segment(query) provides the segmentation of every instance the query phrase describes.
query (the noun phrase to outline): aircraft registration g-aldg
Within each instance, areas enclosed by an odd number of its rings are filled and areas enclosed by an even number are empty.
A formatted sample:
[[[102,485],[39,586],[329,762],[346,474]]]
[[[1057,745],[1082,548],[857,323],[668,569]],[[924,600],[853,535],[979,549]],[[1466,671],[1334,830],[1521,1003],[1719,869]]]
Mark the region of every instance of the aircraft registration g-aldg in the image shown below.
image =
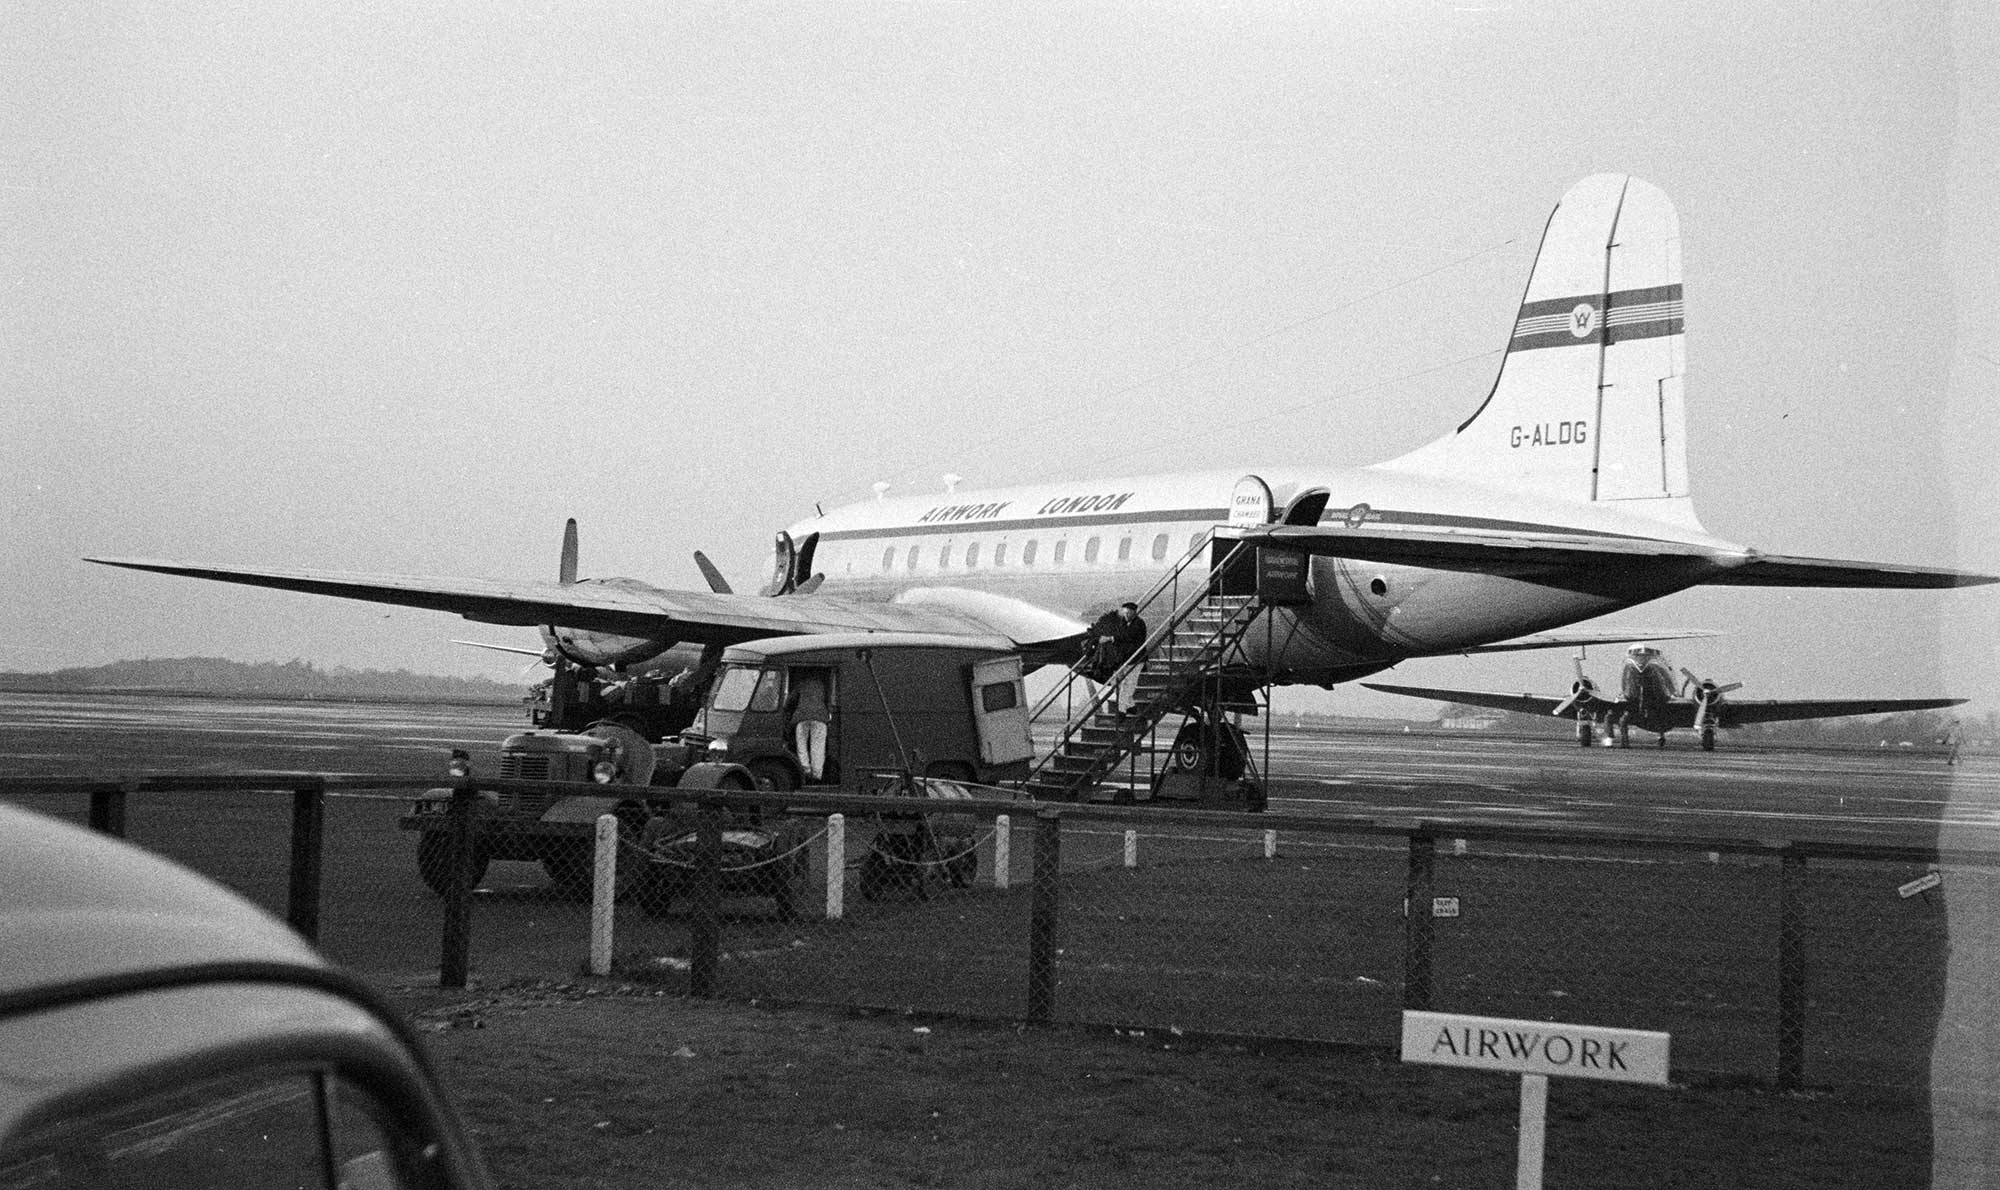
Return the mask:
[[[862,501],[796,523],[780,534],[773,579],[759,595],[736,594],[698,554],[710,591],[665,590],[630,578],[576,580],[572,540],[557,582],[438,579],[93,557],[106,565],[457,613],[483,623],[541,627],[548,647],[579,666],[675,666],[700,650],[767,636],[856,631],[910,631],[1006,638],[1034,662],[1071,658],[1094,614],[1140,595],[1209,538],[1306,554],[1307,603],[1276,609],[1264,630],[1244,636],[1228,664],[1243,684],[1335,684],[1423,656],[1645,639],[1667,632],[1564,627],[1699,585],[1944,588],[1996,581],[1953,570],[1765,554],[1707,534],[1691,503],[1685,424],[1685,341],[1677,213],[1662,191],[1639,179],[1608,173],[1583,179],[1563,197],[1548,222],[1496,381],[1482,404],[1455,430],[1403,456],[1371,466],[1341,469],[1316,464],[1102,479]]]
[[[1658,649],[1642,643],[1628,648],[1616,697],[1605,696],[1585,673],[1581,659],[1576,662],[1576,679],[1567,695],[1556,697],[1362,683],[1370,689],[1420,698],[1534,714],[1575,715],[1579,745],[1590,747],[1596,727],[1606,731],[1605,743],[1629,747],[1632,728],[1657,734],[1659,746],[1665,748],[1667,732],[1680,729],[1697,731],[1703,749],[1713,751],[1717,731],[1757,723],[1939,709],[1960,705],[1968,700],[1949,698],[1895,699],[1726,699],[1741,683],[1719,684],[1681,668],[1678,683],[1674,669]]]

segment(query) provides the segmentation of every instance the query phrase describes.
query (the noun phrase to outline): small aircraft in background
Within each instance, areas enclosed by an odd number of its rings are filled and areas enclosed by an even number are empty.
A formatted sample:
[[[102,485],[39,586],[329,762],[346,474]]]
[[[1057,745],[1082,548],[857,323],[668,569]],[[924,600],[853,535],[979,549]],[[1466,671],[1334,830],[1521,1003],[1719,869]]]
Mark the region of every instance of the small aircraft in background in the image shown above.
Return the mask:
[[[1575,715],[1579,746],[1589,747],[1600,729],[1606,740],[1629,748],[1632,728],[1658,734],[1658,747],[1665,747],[1667,732],[1681,728],[1698,732],[1703,750],[1714,750],[1716,731],[1753,723],[1862,715],[1946,708],[1968,701],[1954,698],[1894,699],[1808,699],[1724,700],[1743,683],[1719,684],[1711,679],[1700,679],[1688,669],[1675,670],[1657,647],[1639,643],[1628,648],[1616,697],[1607,697],[1585,673],[1581,656],[1575,661],[1577,676],[1567,697],[1551,697],[1362,683],[1367,688],[1390,693],[1532,714]]]

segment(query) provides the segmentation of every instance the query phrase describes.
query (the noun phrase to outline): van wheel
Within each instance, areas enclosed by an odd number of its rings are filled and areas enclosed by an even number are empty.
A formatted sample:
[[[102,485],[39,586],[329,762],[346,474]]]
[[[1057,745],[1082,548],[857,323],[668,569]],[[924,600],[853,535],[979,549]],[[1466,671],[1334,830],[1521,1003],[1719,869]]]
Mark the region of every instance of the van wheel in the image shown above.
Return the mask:
[[[443,831],[426,831],[419,837],[417,859],[420,876],[424,883],[436,896],[443,897],[449,895],[451,872],[452,848],[449,834]],[[470,884],[476,888],[483,880],[491,858],[475,844]]]
[[[753,779],[758,790],[782,792],[796,790],[799,786],[797,778],[789,767],[778,761],[767,759],[753,760],[746,766]]]

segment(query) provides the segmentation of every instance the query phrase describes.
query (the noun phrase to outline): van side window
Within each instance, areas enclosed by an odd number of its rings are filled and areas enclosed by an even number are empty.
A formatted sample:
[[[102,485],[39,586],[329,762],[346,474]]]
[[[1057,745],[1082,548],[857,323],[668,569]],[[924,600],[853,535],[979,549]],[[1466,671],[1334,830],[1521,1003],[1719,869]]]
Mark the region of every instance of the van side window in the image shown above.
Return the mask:
[[[1097,561],[1100,545],[1100,538],[1092,535],[1085,543],[1083,559],[1086,563],[1093,563]]]
[[[995,712],[1010,709],[1019,705],[1016,683],[1010,681],[985,685],[981,689],[981,705],[986,712]]]
[[[1021,556],[1022,565],[1030,566],[1034,565],[1038,551],[1038,541],[1031,539],[1024,544]]]

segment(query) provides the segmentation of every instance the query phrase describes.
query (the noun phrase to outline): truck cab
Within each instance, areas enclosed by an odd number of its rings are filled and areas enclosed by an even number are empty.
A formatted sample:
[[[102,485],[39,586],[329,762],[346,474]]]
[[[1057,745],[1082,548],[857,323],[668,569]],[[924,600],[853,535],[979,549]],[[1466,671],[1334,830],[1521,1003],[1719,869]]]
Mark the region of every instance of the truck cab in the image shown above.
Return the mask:
[[[756,641],[728,648],[695,731],[707,738],[706,760],[743,766],[763,789],[792,789],[812,785],[857,785],[870,771],[887,770],[987,784],[1024,778],[1032,752],[1020,657],[1007,639],[907,633],[861,633],[793,637]],[[816,779],[801,762],[795,732],[801,693],[810,686],[823,693],[827,720],[824,764]]]

